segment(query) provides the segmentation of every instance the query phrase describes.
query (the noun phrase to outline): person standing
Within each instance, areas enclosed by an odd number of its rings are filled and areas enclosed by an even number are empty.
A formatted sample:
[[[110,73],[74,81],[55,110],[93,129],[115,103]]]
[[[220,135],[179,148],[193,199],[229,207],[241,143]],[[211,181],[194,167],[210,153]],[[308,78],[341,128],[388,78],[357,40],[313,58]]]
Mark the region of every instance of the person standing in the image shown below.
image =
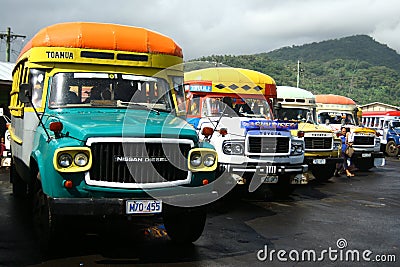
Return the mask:
[[[344,169],[345,172],[347,177],[352,177],[355,175],[354,174],[350,172],[349,168],[351,164],[351,157],[345,153],[348,146],[351,146],[351,143],[349,142],[350,138],[350,132],[348,132],[346,127],[341,127],[341,135],[340,137],[342,145],[341,154],[343,161],[341,165],[340,163],[335,172],[335,176],[340,176],[339,174],[340,170]]]

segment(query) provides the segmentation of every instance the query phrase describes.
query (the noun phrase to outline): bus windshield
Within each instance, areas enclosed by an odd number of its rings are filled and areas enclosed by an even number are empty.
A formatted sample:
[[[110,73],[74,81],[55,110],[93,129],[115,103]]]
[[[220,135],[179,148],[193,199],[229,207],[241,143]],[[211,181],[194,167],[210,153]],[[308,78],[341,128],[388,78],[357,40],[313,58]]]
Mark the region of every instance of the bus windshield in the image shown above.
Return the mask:
[[[250,117],[259,117],[271,119],[273,118],[271,112],[270,106],[266,100],[257,98],[238,99],[225,96],[226,97],[208,97],[204,98],[202,105],[202,115],[207,116],[226,116],[237,117],[241,116]]]
[[[278,119],[281,120],[299,121],[306,122],[314,123],[314,120],[313,115],[311,111],[307,109],[297,108],[282,108],[277,111]]]
[[[353,115],[349,113],[339,112],[322,112],[318,114],[318,120],[320,124],[342,124],[342,125],[346,124],[355,125],[355,121]]]
[[[51,78],[49,108],[72,107],[129,107],[142,106],[155,109],[162,111],[172,111],[172,104],[168,87],[168,83],[163,79],[145,76],[140,76],[128,74],[112,73],[57,73]]]
[[[392,127],[398,129],[396,128],[400,128],[400,121],[392,121]]]

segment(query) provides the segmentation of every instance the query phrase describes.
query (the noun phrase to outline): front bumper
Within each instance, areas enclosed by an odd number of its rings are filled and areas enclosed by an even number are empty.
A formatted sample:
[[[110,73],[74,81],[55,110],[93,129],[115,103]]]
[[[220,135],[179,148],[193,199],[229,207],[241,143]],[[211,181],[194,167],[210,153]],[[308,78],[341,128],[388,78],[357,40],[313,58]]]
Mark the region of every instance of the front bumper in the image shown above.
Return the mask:
[[[353,155],[353,157],[354,161],[361,162],[372,162],[373,166],[378,167],[382,167],[386,165],[385,158],[383,152],[375,152],[377,151],[371,152],[359,151],[355,151]]]
[[[272,165],[274,164],[269,165],[263,164],[265,165],[259,164],[255,165],[235,164],[229,164],[221,163],[221,166],[229,173],[234,173],[239,175],[246,173],[252,173],[256,175],[271,175],[294,174],[300,174],[305,172],[309,169],[307,164],[287,165]]]
[[[355,150],[353,157],[360,158],[384,158],[384,156],[383,152],[369,151],[359,151]]]
[[[126,204],[127,200],[153,200],[154,198],[149,197],[137,198],[134,197],[130,198],[49,198],[49,203],[52,213],[57,215],[78,216],[95,216],[126,215]],[[194,199],[196,199],[196,204],[202,201],[205,203],[211,203],[219,198],[217,190],[205,193],[185,194],[169,196],[163,196],[156,199],[161,200],[165,203],[174,203],[174,205],[185,207],[191,207],[187,205]],[[147,214],[150,215],[158,215],[156,214]],[[137,216],[143,216],[142,214]]]
[[[340,157],[335,157],[337,158],[331,157],[333,158],[315,157],[305,157],[305,163],[311,167],[312,166],[319,166],[323,167],[325,165],[332,165],[343,162],[343,159]]]

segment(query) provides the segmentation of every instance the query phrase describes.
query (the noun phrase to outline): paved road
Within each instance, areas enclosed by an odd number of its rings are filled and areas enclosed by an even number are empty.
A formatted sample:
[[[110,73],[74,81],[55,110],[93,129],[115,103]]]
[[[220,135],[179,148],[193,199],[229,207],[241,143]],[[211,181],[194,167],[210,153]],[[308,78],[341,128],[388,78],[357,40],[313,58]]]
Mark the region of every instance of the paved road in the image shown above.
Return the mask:
[[[387,166],[367,172],[356,172],[357,176],[350,179],[346,177],[332,178],[329,182],[322,184],[311,184],[297,188],[290,198],[282,200],[267,201],[263,199],[262,194],[254,194],[237,200],[233,194],[230,199],[220,201],[210,210],[205,231],[200,239],[191,246],[182,247],[172,244],[162,230],[161,221],[155,224],[126,222],[105,220],[86,223],[88,233],[84,235],[70,236],[57,246],[51,255],[43,256],[33,235],[26,204],[13,200],[6,170],[0,170],[0,266],[128,266],[132,265],[147,266],[206,266],[210,265],[231,266],[322,266],[399,266],[400,258],[400,229],[399,225],[400,211],[400,161],[396,159],[387,159]],[[379,258],[389,260],[396,256],[397,263],[379,263],[374,260]],[[310,262],[314,255],[324,262]],[[350,261],[360,255],[360,262]],[[367,263],[362,257],[364,252],[364,258],[372,260]],[[303,257],[307,261],[294,261]],[[99,235],[100,231],[108,234]]]

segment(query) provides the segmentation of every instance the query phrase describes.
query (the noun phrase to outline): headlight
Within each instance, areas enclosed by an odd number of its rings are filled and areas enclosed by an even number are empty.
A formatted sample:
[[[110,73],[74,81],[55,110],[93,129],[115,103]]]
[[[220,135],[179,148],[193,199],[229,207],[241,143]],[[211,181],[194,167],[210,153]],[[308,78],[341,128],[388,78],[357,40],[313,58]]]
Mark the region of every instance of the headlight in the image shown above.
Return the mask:
[[[293,154],[300,154],[304,152],[303,149],[303,147],[301,143],[292,143],[291,152]]]
[[[204,156],[204,160],[203,163],[206,167],[210,167],[214,164],[215,160],[215,156],[211,154],[208,154]]]
[[[82,167],[87,165],[89,161],[89,157],[84,153],[77,153],[74,158],[74,162],[77,166]]]
[[[303,149],[302,146],[298,146],[296,149],[296,152],[299,153],[303,153]]]
[[[341,142],[334,142],[333,145],[333,150],[338,150],[340,148],[341,144]]]
[[[83,172],[87,171],[91,168],[92,164],[92,159],[91,152],[90,148],[86,147],[62,147],[64,148],[59,148],[55,150],[53,158],[53,165],[55,169],[59,172],[66,173],[70,173]]]
[[[58,158],[58,163],[60,166],[65,168],[70,166],[72,164],[73,160],[71,155],[66,153],[62,153],[64,154],[60,154]]]
[[[223,149],[224,154],[233,155],[242,155],[244,151],[244,147],[242,143],[224,142],[223,146],[222,150]]]
[[[192,166],[197,167],[201,165],[202,161],[201,154],[199,153],[192,153],[190,160],[190,162]]]
[[[218,155],[214,149],[208,148],[193,148],[189,153],[189,157],[187,162],[188,164],[188,169],[193,172],[209,172],[213,171],[217,168],[218,156]]]

